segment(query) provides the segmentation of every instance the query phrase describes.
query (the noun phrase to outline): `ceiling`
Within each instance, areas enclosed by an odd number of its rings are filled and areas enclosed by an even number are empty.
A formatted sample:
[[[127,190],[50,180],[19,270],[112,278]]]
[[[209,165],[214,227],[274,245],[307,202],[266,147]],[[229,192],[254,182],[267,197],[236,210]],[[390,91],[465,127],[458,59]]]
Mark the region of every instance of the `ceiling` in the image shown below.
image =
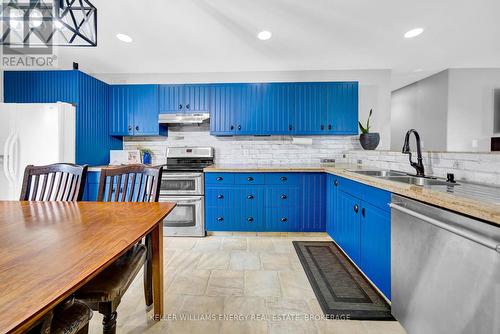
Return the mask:
[[[173,73],[361,69],[393,69],[392,86],[398,88],[449,67],[500,67],[500,0],[417,0],[411,1],[395,0],[152,0],[90,0],[98,9],[98,48],[59,48],[59,65],[69,66],[73,60],[79,62],[83,68],[95,73]],[[412,39],[404,39],[403,34],[414,27],[425,28],[424,34]],[[260,41],[255,37],[260,30],[270,30],[274,36],[268,41]],[[133,43],[127,44],[120,41],[114,36],[118,33],[126,33],[134,39]]]

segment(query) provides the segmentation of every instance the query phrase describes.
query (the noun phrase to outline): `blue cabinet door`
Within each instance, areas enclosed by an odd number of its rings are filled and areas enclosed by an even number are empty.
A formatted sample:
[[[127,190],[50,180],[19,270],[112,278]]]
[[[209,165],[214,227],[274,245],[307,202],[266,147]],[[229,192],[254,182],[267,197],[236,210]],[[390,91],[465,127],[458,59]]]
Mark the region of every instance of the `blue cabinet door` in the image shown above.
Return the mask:
[[[89,171],[87,174],[86,183],[84,191],[83,200],[86,201],[97,201],[100,172],[94,171]]]
[[[324,232],[326,229],[326,184],[325,180],[326,176],[324,173],[301,173],[302,179],[302,185],[301,189],[302,193],[301,198],[301,230],[307,232]]]
[[[211,121],[211,135],[257,135],[262,133],[262,84],[221,84],[219,85],[213,85],[211,91],[210,103]]]
[[[325,83],[295,83],[295,110],[294,115],[295,125],[292,131],[293,134],[306,135],[316,135],[327,134],[326,108],[327,104],[327,95],[328,85]]]
[[[110,89],[110,114],[109,129],[110,135],[117,136],[157,136],[166,134],[166,128],[158,124],[158,85],[112,85]]]
[[[178,113],[201,112],[209,112],[209,106],[211,87],[210,85],[200,84],[184,84],[180,85],[159,85],[159,107],[160,113]]]
[[[391,230],[390,212],[381,209],[363,201],[361,210],[360,257],[359,266],[370,279],[384,294],[387,298],[391,299],[391,250],[390,246]]]
[[[358,82],[335,82],[333,83],[328,83],[327,96],[326,129],[329,134],[348,135],[358,135]]]
[[[109,125],[109,134],[113,136],[130,136],[134,135],[134,117],[133,96],[132,92],[134,88],[129,85],[112,85],[110,88],[110,102]]]
[[[261,134],[268,135],[284,135],[293,133],[295,126],[295,107],[296,85],[292,83],[270,83],[262,85],[263,104],[262,117],[262,130]]]
[[[338,191],[338,225],[336,231],[337,238],[335,239],[337,242],[347,254],[355,263],[359,264],[360,256],[360,205],[358,199],[343,191]]]
[[[166,135],[166,129],[162,126],[158,124],[158,85],[134,85],[133,89],[134,103],[134,135],[139,136],[149,136]]]

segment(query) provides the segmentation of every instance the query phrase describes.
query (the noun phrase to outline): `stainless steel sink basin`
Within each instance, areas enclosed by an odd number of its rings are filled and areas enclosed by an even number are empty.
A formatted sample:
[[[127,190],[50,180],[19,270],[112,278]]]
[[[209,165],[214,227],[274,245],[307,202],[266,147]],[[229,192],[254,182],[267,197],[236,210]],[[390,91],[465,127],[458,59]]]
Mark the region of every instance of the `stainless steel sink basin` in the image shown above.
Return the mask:
[[[401,176],[406,176],[406,173],[402,172],[386,170],[352,170],[350,171],[358,174],[376,177],[382,177]]]
[[[444,181],[446,180],[431,178],[427,178],[411,176],[406,173],[398,171],[384,170],[350,170],[351,172],[363,175],[370,176],[386,180],[399,182],[409,184],[421,186],[440,186],[438,185],[446,186],[455,186],[459,184],[455,183],[451,183]]]
[[[427,178],[407,176],[390,176],[388,177],[383,177],[383,179],[391,181],[394,181],[404,183],[421,186],[440,186],[438,185],[447,186],[455,186],[459,184],[455,183],[450,183],[443,180]]]

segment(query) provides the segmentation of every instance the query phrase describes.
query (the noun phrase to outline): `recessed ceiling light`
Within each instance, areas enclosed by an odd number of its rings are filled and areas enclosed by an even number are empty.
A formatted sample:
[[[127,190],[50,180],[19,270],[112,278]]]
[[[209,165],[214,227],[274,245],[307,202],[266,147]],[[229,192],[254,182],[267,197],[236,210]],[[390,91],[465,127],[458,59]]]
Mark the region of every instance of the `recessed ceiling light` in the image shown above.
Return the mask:
[[[407,38],[413,38],[423,33],[424,29],[422,28],[415,28],[405,33],[404,37]]]
[[[119,40],[124,42],[127,43],[131,43],[133,40],[130,36],[125,34],[120,33],[115,36],[119,39]]]
[[[264,41],[267,40],[271,39],[272,35],[273,34],[269,31],[264,30],[264,31],[259,32],[257,36],[258,38],[259,39]]]

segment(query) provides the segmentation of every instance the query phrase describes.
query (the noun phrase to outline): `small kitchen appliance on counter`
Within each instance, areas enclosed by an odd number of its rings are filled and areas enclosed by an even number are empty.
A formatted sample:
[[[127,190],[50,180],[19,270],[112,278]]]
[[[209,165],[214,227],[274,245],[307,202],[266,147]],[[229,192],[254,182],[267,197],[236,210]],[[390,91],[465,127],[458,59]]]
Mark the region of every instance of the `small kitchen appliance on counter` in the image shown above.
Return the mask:
[[[160,195],[159,200],[162,202],[175,202],[177,205],[174,209],[164,221],[164,236],[205,236],[205,227],[204,208],[205,202],[203,169],[208,166],[212,165],[214,161],[214,149],[211,147],[169,147],[166,152],[167,162],[163,167],[163,172],[160,190]]]

